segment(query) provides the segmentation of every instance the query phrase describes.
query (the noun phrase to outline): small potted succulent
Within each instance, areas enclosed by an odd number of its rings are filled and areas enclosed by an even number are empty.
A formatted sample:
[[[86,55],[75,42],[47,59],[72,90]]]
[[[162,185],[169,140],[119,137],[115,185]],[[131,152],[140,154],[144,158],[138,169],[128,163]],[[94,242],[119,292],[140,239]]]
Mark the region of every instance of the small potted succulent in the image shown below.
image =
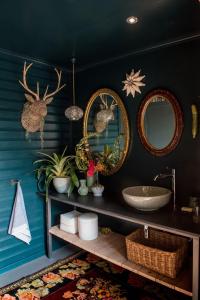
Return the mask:
[[[46,199],[48,196],[48,191],[50,184],[52,181],[55,188],[58,193],[68,193],[68,196],[72,191],[74,186],[79,187],[79,182],[75,172],[74,156],[70,155],[69,156],[65,155],[67,147],[66,147],[61,155],[54,153],[50,155],[40,152],[38,153],[45,157],[34,162],[34,164],[38,164],[40,166],[35,170],[40,187],[40,182],[43,181],[46,192]]]

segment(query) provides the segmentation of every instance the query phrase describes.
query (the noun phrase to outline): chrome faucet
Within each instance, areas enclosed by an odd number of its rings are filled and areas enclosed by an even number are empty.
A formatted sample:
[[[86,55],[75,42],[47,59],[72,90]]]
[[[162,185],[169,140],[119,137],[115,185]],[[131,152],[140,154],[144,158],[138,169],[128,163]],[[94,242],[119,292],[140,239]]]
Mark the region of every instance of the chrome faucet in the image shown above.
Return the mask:
[[[172,184],[173,200],[173,209],[175,212],[176,208],[176,183],[175,170],[176,169],[172,168],[170,173],[163,174],[161,173],[156,175],[153,180],[156,181],[157,179],[161,179],[169,177],[173,178],[172,179]]]

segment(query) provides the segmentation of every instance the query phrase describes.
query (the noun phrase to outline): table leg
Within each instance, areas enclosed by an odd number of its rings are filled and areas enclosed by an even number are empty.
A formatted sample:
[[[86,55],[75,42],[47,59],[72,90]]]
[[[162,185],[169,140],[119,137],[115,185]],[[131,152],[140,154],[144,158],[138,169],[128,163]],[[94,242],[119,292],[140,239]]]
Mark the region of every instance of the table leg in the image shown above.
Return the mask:
[[[193,295],[192,299],[194,300],[198,300],[199,292],[199,238],[193,238],[193,276],[192,285]]]
[[[47,199],[46,208],[46,240],[47,254],[48,258],[51,258],[52,256],[52,236],[49,232],[50,229],[52,225],[51,222],[51,199],[49,198]]]

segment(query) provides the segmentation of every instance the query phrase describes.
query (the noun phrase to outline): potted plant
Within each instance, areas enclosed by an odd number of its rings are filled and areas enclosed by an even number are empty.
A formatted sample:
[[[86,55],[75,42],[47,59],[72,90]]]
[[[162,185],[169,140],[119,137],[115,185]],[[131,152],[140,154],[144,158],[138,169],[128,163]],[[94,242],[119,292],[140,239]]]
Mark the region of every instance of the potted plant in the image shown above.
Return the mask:
[[[65,155],[67,147],[66,147],[61,155],[54,153],[51,155],[41,152],[38,153],[45,157],[34,162],[35,164],[39,164],[39,167],[35,170],[40,187],[41,185],[41,181],[43,181],[46,193],[46,200],[48,197],[48,191],[50,183],[53,181],[53,184],[57,192],[62,193],[68,193],[68,196],[72,191],[74,186],[79,187],[79,182],[75,172],[74,156],[70,155],[69,156]]]
[[[88,139],[95,136],[99,136],[99,134],[95,132],[96,133],[90,133],[86,136],[82,138],[75,148],[75,160],[77,168],[82,172],[85,173],[86,178],[87,186],[90,189],[88,190],[93,192],[95,196],[101,196],[104,189],[104,188],[100,183],[99,185],[98,177],[98,173],[103,171],[104,170],[104,166],[99,160],[99,158],[97,161],[97,156],[95,152],[92,151],[88,142]],[[79,191],[81,188],[80,186]]]

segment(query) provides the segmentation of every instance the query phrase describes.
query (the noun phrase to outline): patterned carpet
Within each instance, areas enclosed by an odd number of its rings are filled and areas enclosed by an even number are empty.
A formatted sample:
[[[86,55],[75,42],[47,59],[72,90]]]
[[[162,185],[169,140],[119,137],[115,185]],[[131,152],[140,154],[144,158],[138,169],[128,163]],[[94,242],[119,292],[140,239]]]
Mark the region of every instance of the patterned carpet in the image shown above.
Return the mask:
[[[60,261],[37,273],[21,280],[0,290],[0,300],[38,300],[42,298],[44,300],[62,300],[66,299],[73,300],[99,300],[97,299],[107,300],[184,300],[189,298],[152,282],[95,256],[89,253],[84,253],[82,252],[77,255],[71,257]]]

